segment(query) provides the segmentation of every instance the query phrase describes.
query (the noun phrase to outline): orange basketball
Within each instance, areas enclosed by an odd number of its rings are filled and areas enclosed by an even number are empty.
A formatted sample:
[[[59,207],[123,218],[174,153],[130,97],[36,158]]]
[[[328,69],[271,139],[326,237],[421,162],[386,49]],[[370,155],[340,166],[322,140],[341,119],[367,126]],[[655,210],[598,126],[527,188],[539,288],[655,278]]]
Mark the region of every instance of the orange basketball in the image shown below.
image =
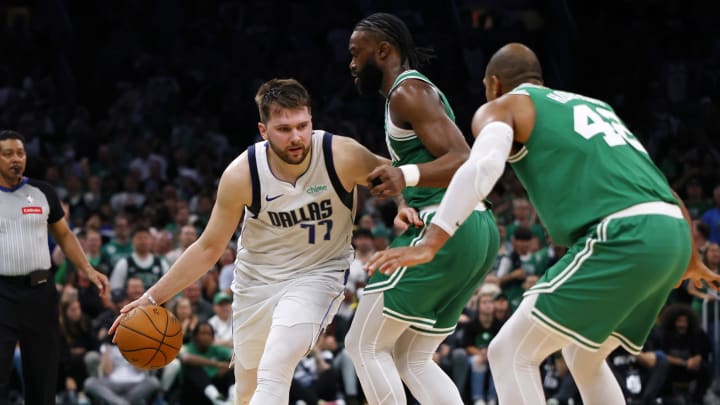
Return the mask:
[[[164,367],[176,357],[182,345],[183,335],[180,324],[173,314],[159,306],[137,307],[125,315],[118,327],[115,341],[124,358],[135,367],[143,369],[156,369]]]

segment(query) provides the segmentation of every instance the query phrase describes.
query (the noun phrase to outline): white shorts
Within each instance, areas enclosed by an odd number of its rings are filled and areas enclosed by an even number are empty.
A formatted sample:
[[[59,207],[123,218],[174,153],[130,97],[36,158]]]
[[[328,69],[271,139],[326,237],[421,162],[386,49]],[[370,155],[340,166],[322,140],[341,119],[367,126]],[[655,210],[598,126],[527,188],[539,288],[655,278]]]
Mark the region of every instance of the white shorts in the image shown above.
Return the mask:
[[[319,335],[332,320],[344,298],[346,271],[337,270],[299,277],[295,279],[273,284],[261,284],[244,282],[236,277],[232,285],[234,296],[232,307],[233,313],[233,336],[235,360],[245,369],[254,369],[258,367],[272,325],[291,326],[307,323],[316,325],[319,332],[309,344],[308,351],[315,343]]]

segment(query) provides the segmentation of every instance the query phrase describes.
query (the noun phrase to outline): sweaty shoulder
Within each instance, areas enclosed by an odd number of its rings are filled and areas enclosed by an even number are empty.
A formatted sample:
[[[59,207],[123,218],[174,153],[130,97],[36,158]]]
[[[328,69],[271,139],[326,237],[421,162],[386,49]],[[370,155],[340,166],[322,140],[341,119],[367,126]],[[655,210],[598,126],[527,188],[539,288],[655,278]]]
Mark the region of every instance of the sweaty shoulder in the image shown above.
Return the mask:
[[[245,151],[231,162],[226,168],[221,177],[219,188],[227,189],[235,193],[238,199],[245,205],[250,205],[252,194],[252,185],[248,156],[248,152]]]
[[[492,101],[485,104],[478,109],[475,114],[472,121],[472,127],[473,135],[477,136],[484,126],[494,121],[498,121],[506,123],[513,128],[515,142],[523,144],[527,141],[534,127],[536,110],[531,98],[525,94],[519,93],[508,93]]]
[[[377,157],[364,146],[352,138],[337,135],[333,135],[332,156],[336,172],[346,190],[350,190],[357,184],[365,184],[365,178],[372,170],[380,164]]]
[[[401,82],[390,95],[389,101],[391,113],[393,117],[393,122],[397,125],[403,126],[404,124],[412,122],[416,118],[425,117],[429,114],[445,115],[445,111],[440,96],[435,88],[428,83],[419,79],[410,78]]]

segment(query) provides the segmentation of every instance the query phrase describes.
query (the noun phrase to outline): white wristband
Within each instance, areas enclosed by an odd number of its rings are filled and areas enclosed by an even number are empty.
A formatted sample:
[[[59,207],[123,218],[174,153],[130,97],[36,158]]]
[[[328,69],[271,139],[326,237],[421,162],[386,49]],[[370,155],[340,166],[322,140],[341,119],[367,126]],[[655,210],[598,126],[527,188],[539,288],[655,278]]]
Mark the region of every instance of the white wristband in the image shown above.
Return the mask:
[[[156,306],[158,305],[157,301],[150,295],[148,291],[146,291],[143,295],[142,297],[147,298],[151,303],[152,304]]]
[[[419,183],[420,177],[419,167],[415,164],[408,164],[406,165],[399,166],[399,168],[402,172],[405,180],[406,186],[410,187],[415,186]]]

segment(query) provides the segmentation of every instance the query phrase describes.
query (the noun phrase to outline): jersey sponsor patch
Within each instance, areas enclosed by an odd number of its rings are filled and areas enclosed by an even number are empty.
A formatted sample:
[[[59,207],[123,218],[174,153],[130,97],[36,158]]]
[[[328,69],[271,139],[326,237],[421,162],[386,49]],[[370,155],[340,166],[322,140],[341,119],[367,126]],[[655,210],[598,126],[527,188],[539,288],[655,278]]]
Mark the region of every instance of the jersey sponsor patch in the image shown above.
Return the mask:
[[[42,207],[38,206],[29,206],[25,207],[22,207],[22,213],[23,215],[32,214],[40,214],[44,213]]]

